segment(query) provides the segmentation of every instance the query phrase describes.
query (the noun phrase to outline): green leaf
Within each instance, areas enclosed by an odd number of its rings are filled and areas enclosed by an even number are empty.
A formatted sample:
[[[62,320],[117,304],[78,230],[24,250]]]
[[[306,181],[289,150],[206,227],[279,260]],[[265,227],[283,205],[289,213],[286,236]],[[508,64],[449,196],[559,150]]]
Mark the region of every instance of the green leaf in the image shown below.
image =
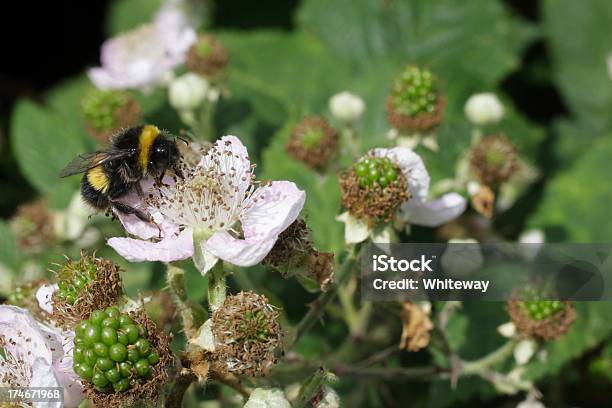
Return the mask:
[[[612,225],[609,221],[609,204],[612,200],[612,191],[606,180],[607,175],[612,174],[612,139],[608,138],[596,143],[569,168],[560,173],[546,188],[542,202],[537,212],[530,221],[531,228],[543,228],[549,241],[590,242],[607,242],[612,234]]]
[[[0,219],[0,266],[3,266],[14,272],[18,269],[20,261],[20,253],[17,249],[15,238],[8,224]]]
[[[605,0],[595,0],[587,2],[569,2],[558,0],[544,0],[543,5],[544,29],[552,56],[556,78],[565,101],[571,110],[595,130],[612,129],[612,92],[611,79],[607,70],[606,61],[612,51],[612,2]]]
[[[490,86],[519,65],[519,61],[516,55],[535,35],[534,27],[510,15],[500,2],[486,0],[468,1],[442,0],[438,1],[418,0],[394,1],[364,0],[339,0],[332,2],[321,0],[305,0],[299,10],[298,21],[303,28],[314,33],[341,56],[364,67],[376,66],[381,59],[391,57],[398,60],[428,65],[449,81],[462,77],[481,87]]]
[[[11,141],[13,150],[22,172],[29,182],[40,191],[46,193],[53,192],[61,183],[78,183],[76,176],[69,180],[60,179],[59,174],[62,168],[78,155],[86,151],[86,143],[83,133],[76,129],[73,123],[47,110],[28,101],[20,101],[15,108],[12,119]]]
[[[150,22],[161,4],[161,0],[114,0],[111,4],[108,10],[106,31],[109,37],[131,29],[139,25]]]

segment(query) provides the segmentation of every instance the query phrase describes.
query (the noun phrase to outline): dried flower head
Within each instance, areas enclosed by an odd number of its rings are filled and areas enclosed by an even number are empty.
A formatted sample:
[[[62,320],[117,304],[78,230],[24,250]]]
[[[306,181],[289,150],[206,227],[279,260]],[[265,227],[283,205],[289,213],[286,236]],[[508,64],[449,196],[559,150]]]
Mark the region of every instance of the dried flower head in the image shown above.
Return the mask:
[[[228,51],[217,38],[211,35],[201,35],[195,43],[188,49],[186,64],[188,69],[195,73],[214,80],[222,77],[225,73],[229,59],[229,55]]]
[[[471,150],[470,163],[471,169],[482,183],[493,188],[506,181],[514,174],[518,167],[518,160],[516,148],[504,134],[496,134],[485,137]]]
[[[439,125],[442,121],[445,104],[445,99],[440,93],[437,77],[430,71],[410,64],[393,82],[390,96],[387,101],[387,117],[392,126],[401,131],[412,132],[427,131]]]
[[[55,272],[58,289],[53,292],[51,300],[53,309],[52,317],[61,327],[72,328],[79,322],[88,318],[93,311],[106,308],[116,303],[123,293],[121,278],[119,274],[120,268],[112,261],[87,255],[84,251],[77,261],[68,259],[63,265],[58,265],[59,269]]]
[[[480,185],[478,191],[471,198],[471,202],[474,209],[480,214],[487,218],[492,218],[494,210],[495,194],[487,185]]]
[[[23,204],[18,207],[15,215],[10,222],[10,227],[17,240],[17,244],[21,250],[27,253],[39,253],[55,239],[53,225],[53,218],[44,200],[38,200],[34,202]]]
[[[428,315],[421,307],[414,303],[406,300],[402,305],[401,317],[403,325],[399,348],[411,351],[417,351],[428,346],[430,338],[429,332],[433,329],[433,325]]]
[[[515,292],[507,304],[507,310],[519,333],[526,337],[535,337],[546,341],[556,339],[568,331],[576,316],[572,302],[568,301],[550,300],[545,300],[551,292],[541,285],[526,285]],[[527,300],[516,300],[519,298]]]
[[[306,118],[295,127],[285,147],[287,152],[296,159],[313,169],[320,169],[328,165],[338,152],[339,141],[337,132],[331,126],[325,118],[317,116],[312,116]]]
[[[252,292],[243,292],[227,297],[219,309],[215,311],[212,317],[212,331],[216,343],[214,364],[219,371],[223,371],[250,376],[264,376],[276,362],[281,349],[281,340],[282,334],[280,325],[278,321],[279,312],[275,307],[269,304],[266,297]]]
[[[81,102],[81,107],[86,123],[88,133],[97,140],[102,143],[107,143],[110,136],[120,129],[130,127],[137,124],[141,121],[142,115],[140,106],[136,99],[132,97],[129,93],[123,91],[103,90],[94,89],[85,96]]]
[[[117,389],[97,386],[88,381],[84,381],[84,387],[88,397],[95,406],[114,408],[129,406],[156,406],[162,397],[161,389],[169,378],[169,372],[175,368],[176,364],[170,350],[170,338],[162,332],[158,330],[154,322],[153,323],[142,309],[130,313],[123,321],[131,320],[138,329],[138,338],[136,342],[130,343],[131,328],[126,336],[128,347],[115,346],[118,350],[112,350],[114,346],[108,347],[109,353],[113,351],[110,362],[117,370],[120,378],[116,383],[118,384],[125,379],[126,387]],[[101,371],[96,368],[101,364],[107,364],[104,358],[96,358],[92,370],[92,376]],[[116,335],[110,339],[115,341],[114,345],[123,345],[120,336]],[[108,370],[112,371],[114,367],[110,367],[102,376],[109,381]],[[120,332],[122,328],[120,316],[118,317],[119,327],[116,333]],[[125,360],[119,361],[122,356],[125,347]],[[145,354],[148,356],[146,361],[140,357]],[[104,327],[113,328],[102,323]],[[118,374],[113,371],[111,376]],[[120,314],[117,308],[113,310]],[[138,354],[138,359],[132,356]],[[130,357],[137,361],[132,362]],[[88,333],[84,333],[86,339]],[[85,362],[88,356],[84,356]],[[75,350],[77,345],[75,340]]]
[[[350,168],[341,174],[339,179],[342,197],[342,204],[350,213],[353,217],[368,219],[372,224],[381,221],[387,222],[392,220],[397,209],[410,198],[407,180],[396,164],[386,157],[379,157],[369,154],[361,159]]]
[[[334,260],[334,253],[320,252],[314,247],[310,237],[311,232],[304,219],[298,218],[284,231],[279,236],[274,246],[263,261],[263,263],[280,272],[286,278],[297,274],[303,277],[314,281],[320,289],[324,291],[333,282]]]

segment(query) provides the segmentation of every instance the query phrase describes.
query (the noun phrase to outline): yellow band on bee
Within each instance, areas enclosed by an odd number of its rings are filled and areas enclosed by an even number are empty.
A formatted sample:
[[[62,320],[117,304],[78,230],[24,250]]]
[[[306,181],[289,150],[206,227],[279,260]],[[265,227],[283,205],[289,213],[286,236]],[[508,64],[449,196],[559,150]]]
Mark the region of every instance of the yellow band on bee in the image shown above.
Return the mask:
[[[139,137],[139,165],[143,172],[143,173],[147,170],[148,162],[149,164],[150,151],[155,140],[158,136],[160,132],[156,126],[150,125],[145,125],[143,128]]]
[[[102,167],[103,166],[97,166],[87,171],[87,179],[91,186],[97,191],[104,193],[106,192],[109,186],[109,180]]]

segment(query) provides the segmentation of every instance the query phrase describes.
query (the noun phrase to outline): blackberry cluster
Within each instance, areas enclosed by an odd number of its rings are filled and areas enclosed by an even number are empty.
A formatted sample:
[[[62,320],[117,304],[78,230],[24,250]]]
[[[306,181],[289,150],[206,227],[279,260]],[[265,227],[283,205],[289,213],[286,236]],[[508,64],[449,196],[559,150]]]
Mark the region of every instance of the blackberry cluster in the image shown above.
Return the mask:
[[[57,296],[62,300],[70,304],[74,304],[80,292],[87,287],[88,284],[96,279],[98,269],[95,263],[93,262],[80,261],[75,264],[70,263],[65,266],[58,276],[59,279]]]
[[[120,392],[128,390],[131,386],[131,381],[139,379],[147,380],[152,377],[153,371],[152,366],[159,362],[160,356],[148,340],[148,335],[144,327],[135,323],[127,314],[120,312],[118,308],[113,306],[103,310],[93,311],[90,318],[81,322],[76,326],[74,339],[73,364],[74,371],[83,379],[90,382],[100,391],[111,391]]]
[[[82,110],[87,121],[95,130],[106,130],[114,128],[116,124],[115,116],[118,110],[126,106],[130,102],[130,98],[126,93],[115,91],[100,91],[96,90],[88,94],[82,101]]]
[[[437,103],[437,78],[429,70],[420,68],[416,66],[408,66],[402,73],[393,83],[391,96],[394,108],[398,113],[413,117],[423,113],[434,113]]]
[[[398,178],[398,168],[393,164],[389,158],[385,157],[367,157],[353,164],[354,170],[359,179],[359,184],[361,188],[372,187],[377,184],[383,189]]]

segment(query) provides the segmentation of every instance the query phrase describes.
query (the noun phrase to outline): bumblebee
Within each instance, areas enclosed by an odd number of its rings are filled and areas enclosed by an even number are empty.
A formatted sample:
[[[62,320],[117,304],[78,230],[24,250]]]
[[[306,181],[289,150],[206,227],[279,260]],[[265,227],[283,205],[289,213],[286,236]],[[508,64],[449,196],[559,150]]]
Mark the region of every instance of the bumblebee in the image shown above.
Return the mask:
[[[70,162],[61,172],[60,177],[66,177],[84,172],[81,183],[81,195],[85,201],[98,210],[107,210],[112,209],[123,214],[133,214],[143,221],[154,223],[150,214],[118,201],[122,197],[135,188],[141,199],[144,195],[139,182],[147,176],[152,176],[160,185],[167,169],[182,178],[179,167],[180,155],[176,142],[173,136],[159,130],[156,126],[148,125],[131,127],[122,131],[111,138],[111,148],[80,155]]]

